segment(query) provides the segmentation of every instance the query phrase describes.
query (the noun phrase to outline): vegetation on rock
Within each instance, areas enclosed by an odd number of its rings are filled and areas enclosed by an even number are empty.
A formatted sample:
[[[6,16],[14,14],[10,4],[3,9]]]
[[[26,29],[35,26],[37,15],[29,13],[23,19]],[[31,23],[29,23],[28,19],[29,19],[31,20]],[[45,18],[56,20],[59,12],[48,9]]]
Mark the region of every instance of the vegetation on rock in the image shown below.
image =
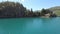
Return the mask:
[[[46,16],[44,15],[49,13],[50,15],[50,17],[57,17],[55,16],[57,15],[52,13],[54,12],[48,9],[43,9],[39,12],[40,11],[33,11],[33,9],[29,10],[25,8],[27,7],[25,7],[21,4],[17,2],[16,3],[14,2],[10,2],[6,1],[8,2],[1,2],[0,5],[0,17],[7,17],[7,18],[11,17],[15,18],[13,17],[35,17]]]

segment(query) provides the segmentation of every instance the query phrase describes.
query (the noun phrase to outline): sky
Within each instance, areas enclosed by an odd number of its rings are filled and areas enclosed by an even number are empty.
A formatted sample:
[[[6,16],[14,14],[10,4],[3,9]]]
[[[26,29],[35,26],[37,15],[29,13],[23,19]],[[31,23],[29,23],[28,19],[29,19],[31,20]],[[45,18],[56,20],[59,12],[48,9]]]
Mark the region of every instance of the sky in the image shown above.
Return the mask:
[[[24,4],[22,5],[28,9],[32,9],[31,8],[34,10],[41,10],[43,8],[47,9],[48,8],[56,6],[60,6],[60,0],[7,0],[9,1],[18,2]],[[6,0],[0,0],[0,2],[4,1],[8,1]]]

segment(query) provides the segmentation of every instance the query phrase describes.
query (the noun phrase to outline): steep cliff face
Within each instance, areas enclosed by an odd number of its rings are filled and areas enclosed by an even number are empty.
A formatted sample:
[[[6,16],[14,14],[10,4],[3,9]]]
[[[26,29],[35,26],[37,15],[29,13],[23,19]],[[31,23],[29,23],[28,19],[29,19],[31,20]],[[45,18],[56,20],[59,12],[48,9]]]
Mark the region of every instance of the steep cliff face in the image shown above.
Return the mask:
[[[23,16],[25,11],[26,11],[26,9],[22,4],[15,2],[17,3],[11,2],[4,2],[0,3],[0,17],[22,17]]]

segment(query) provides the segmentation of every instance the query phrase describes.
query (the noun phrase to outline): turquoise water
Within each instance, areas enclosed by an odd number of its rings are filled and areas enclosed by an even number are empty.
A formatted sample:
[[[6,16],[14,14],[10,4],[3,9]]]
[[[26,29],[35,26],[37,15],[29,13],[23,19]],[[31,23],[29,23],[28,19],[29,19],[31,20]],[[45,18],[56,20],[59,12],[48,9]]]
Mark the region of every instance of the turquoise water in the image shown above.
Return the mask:
[[[0,34],[60,34],[60,17],[55,17],[57,18],[16,18],[4,19],[0,19]]]

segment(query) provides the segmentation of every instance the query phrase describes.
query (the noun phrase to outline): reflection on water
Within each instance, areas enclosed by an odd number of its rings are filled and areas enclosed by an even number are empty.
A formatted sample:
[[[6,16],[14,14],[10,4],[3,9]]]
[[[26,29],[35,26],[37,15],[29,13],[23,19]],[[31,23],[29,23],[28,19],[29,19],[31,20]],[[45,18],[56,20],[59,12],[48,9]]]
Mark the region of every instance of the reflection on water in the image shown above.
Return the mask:
[[[17,18],[13,19],[15,18],[11,19],[0,19],[0,34],[60,34],[60,17],[56,17],[58,18]]]

